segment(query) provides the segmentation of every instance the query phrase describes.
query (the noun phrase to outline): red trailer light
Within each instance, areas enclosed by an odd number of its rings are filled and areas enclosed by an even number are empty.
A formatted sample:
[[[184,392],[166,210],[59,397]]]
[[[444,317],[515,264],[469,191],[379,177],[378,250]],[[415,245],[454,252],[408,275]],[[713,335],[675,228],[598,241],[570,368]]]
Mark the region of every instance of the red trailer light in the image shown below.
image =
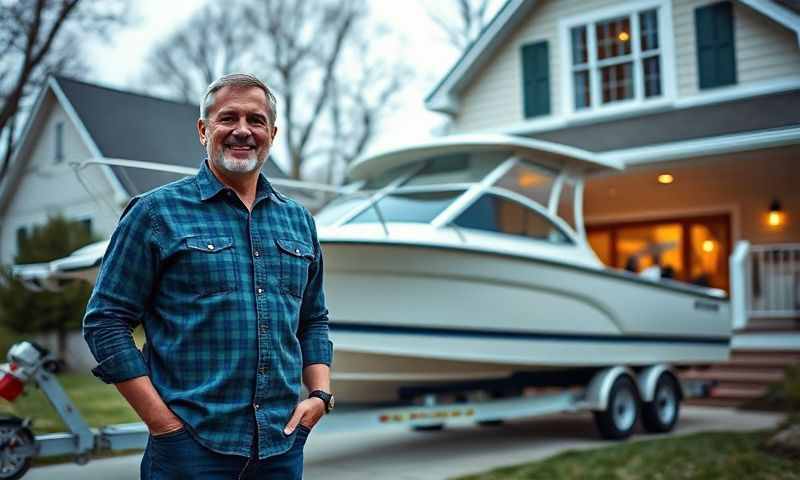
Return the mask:
[[[0,372],[0,393],[0,397],[12,402],[22,393],[24,386],[22,382],[16,377],[8,373]]]

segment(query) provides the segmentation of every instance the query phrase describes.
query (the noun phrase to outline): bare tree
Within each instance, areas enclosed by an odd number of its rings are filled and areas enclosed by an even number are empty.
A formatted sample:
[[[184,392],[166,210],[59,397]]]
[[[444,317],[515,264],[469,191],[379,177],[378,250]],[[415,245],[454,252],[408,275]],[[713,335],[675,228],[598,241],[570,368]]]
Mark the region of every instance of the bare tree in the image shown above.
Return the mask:
[[[490,19],[490,8],[493,0],[449,0],[445,2],[436,2],[436,9],[429,3],[427,8],[429,15],[446,36],[451,45],[459,51],[464,51],[480,34]]]
[[[0,83],[0,136],[3,140],[4,151],[0,165],[0,183],[6,174],[18,131],[18,122],[16,118],[24,107],[30,95],[41,87],[49,73],[77,72],[81,61],[75,46],[80,38],[95,35],[107,35],[112,27],[122,23],[128,2],[123,0],[23,0],[19,1],[0,1]]]
[[[343,161],[359,154],[375,135],[378,114],[385,110],[399,80],[392,80],[399,70],[386,68],[368,51],[370,43],[364,38],[363,25],[369,21],[364,0],[237,0],[235,8],[226,8],[228,12],[215,11],[212,5],[192,18],[153,52],[154,62],[145,76],[149,84],[162,83],[170,94],[181,99],[199,98],[206,85],[221,74],[238,70],[251,72],[265,79],[279,98],[279,128],[289,159],[291,178],[300,178],[302,168],[311,158],[330,159],[332,148],[340,149],[335,157]],[[234,15],[234,21],[224,20],[224,15]],[[357,130],[343,126],[360,124]],[[162,57],[170,60],[162,62],[154,57]],[[219,25],[211,29],[206,25]]]
[[[195,14],[181,27],[156,46],[148,55],[147,68],[143,77],[145,85],[153,85],[153,90],[189,103],[197,103],[207,86],[214,80],[223,74],[245,69],[245,65],[252,59],[251,54],[253,41],[248,28],[242,28],[242,24],[247,21],[243,1],[233,0],[226,3],[212,2],[208,4]]]

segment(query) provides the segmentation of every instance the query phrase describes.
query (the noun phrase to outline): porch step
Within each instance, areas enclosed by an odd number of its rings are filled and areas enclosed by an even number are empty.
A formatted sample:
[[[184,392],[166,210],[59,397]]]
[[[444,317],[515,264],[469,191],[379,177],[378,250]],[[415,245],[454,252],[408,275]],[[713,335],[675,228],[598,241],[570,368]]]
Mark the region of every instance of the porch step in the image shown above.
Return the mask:
[[[733,369],[726,369],[727,365],[720,365],[719,368],[700,370],[691,370],[684,373],[681,378],[696,380],[711,380],[735,384],[738,383],[746,383],[760,385],[767,383],[773,383],[782,381],[784,377],[783,369],[770,368],[761,370],[750,370],[731,368]]]
[[[709,398],[688,400],[687,404],[711,406],[737,407],[763,396],[771,384],[778,383],[784,379],[785,368],[792,365],[800,365],[800,350],[765,349],[761,350],[749,349],[734,349],[729,361],[701,368],[691,368],[680,373],[681,379],[703,380],[712,381],[716,383],[711,390]]]
[[[800,318],[760,318],[758,319],[750,319],[744,329],[740,331],[744,333],[751,332],[795,332],[800,331]]]

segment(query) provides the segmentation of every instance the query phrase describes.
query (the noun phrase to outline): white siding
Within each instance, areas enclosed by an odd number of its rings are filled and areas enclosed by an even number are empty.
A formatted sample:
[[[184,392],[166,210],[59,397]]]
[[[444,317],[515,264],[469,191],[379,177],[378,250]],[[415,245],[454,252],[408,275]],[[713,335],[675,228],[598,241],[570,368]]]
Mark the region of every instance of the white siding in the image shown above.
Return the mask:
[[[27,166],[21,178],[17,179],[18,184],[10,204],[3,217],[0,244],[0,263],[10,264],[16,254],[16,235],[19,227],[28,228],[46,223],[48,217],[59,213],[68,218],[79,219],[91,218],[93,230],[104,237],[110,234],[116,223],[117,218],[109,209],[98,204],[81,185],[69,163],[89,159],[91,154],[81,139],[77,130],[59,105],[48,107],[45,120],[37,131],[31,133],[37,136],[28,158],[19,160],[23,162],[27,161]],[[98,167],[90,167],[82,172],[82,176],[98,198],[104,198],[113,203],[113,189]],[[61,163],[55,164],[55,150],[56,124],[63,122],[63,145],[64,159]]]
[[[763,15],[738,2],[734,2],[734,16],[735,46],[737,69],[737,85],[745,85],[787,78],[800,79],[800,52],[796,35],[791,31]],[[717,2],[719,0],[674,0],[673,5],[673,14],[676,42],[676,66],[678,78],[678,92],[680,98],[699,94],[698,84],[694,11],[698,7]]]
[[[550,70],[551,117],[559,117],[562,113],[561,65],[562,47],[559,42],[558,23],[561,19],[620,4],[613,0],[551,0],[540,2],[529,15],[529,19],[520,26],[462,92],[460,112],[453,117],[451,125],[453,133],[483,130],[499,130],[524,122],[520,48],[525,44],[545,40],[549,42]],[[735,32],[738,85],[743,86],[789,78],[800,79],[800,50],[794,33],[747,6],[734,2]],[[675,39],[675,65],[677,80],[677,94],[678,98],[702,94],[698,91],[697,66],[694,28],[694,9],[719,0],[673,0],[672,10]]]

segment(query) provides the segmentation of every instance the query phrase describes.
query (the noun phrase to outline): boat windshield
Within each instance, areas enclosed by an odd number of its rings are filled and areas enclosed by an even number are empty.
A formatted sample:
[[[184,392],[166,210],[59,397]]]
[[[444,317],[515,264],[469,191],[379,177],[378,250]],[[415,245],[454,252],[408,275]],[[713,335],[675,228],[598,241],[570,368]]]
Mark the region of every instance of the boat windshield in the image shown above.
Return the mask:
[[[548,207],[550,195],[558,172],[549,170],[544,167],[520,161],[495,183],[496,186],[522,195],[536,202],[545,208]]]
[[[556,225],[544,215],[516,201],[494,193],[486,193],[478,199],[456,218],[453,223],[460,227],[518,236],[560,244],[572,244],[570,238]]]
[[[383,197],[375,202],[351,219],[346,223],[368,223],[397,222],[429,223],[435,218],[463,192],[463,190],[453,190],[451,191],[421,192],[395,193]]]
[[[464,153],[436,156],[423,161],[423,166],[401,185],[404,187],[473,183],[479,182],[501,162],[510,156],[510,152],[481,152],[479,153]]]

